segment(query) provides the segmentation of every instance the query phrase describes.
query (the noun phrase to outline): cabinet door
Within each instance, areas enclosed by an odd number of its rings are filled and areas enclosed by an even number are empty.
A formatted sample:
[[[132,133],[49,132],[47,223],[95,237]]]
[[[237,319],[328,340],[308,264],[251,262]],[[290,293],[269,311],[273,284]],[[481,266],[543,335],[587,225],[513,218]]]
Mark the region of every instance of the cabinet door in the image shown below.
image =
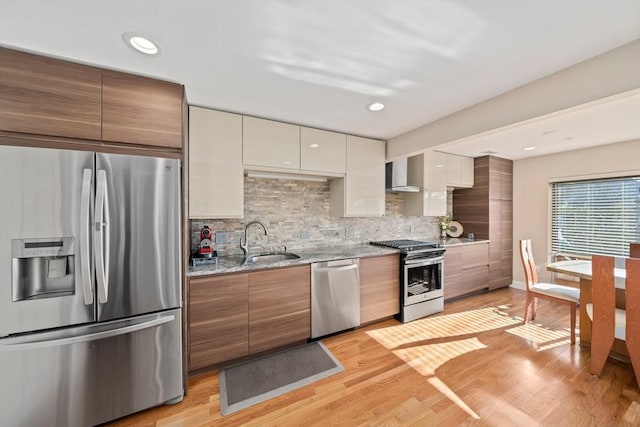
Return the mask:
[[[383,216],[385,211],[385,142],[347,135],[347,168],[344,183],[344,216],[356,217],[361,216]]]
[[[446,164],[447,186],[458,188],[469,188],[473,187],[474,181],[474,159],[469,157],[461,156],[450,154],[446,154]]]
[[[244,116],[243,121],[243,161],[244,165],[300,170],[300,126],[257,118]]]
[[[303,127],[301,127],[300,145],[301,155],[301,170],[320,172],[325,172],[343,174],[346,172],[346,135],[338,133]]]
[[[418,193],[405,193],[405,214],[411,216],[444,216],[447,212],[447,185],[446,154],[433,151],[428,151],[423,154],[408,158],[408,183],[412,185],[417,185],[422,188]]]
[[[305,266],[268,270],[249,274],[249,353],[252,354],[305,340],[310,337],[310,265]]]
[[[101,140],[101,70],[99,69],[41,56],[29,54],[0,47],[0,130],[54,136],[97,140]]]
[[[102,139],[105,141],[127,143],[181,149],[182,145],[182,99],[183,87],[178,84],[123,73],[104,70],[103,74],[102,115]]]
[[[378,257],[360,258],[360,322],[363,324],[395,315],[399,312],[399,255],[388,255]]]
[[[462,286],[462,247],[449,247],[446,249],[443,270],[443,288],[445,301],[465,294],[465,290]]]
[[[198,107],[189,107],[189,218],[243,218],[244,172],[242,162],[242,116]]]
[[[190,371],[218,364],[222,362],[248,355],[248,274],[236,274],[231,275],[194,278],[189,279],[189,301]]]

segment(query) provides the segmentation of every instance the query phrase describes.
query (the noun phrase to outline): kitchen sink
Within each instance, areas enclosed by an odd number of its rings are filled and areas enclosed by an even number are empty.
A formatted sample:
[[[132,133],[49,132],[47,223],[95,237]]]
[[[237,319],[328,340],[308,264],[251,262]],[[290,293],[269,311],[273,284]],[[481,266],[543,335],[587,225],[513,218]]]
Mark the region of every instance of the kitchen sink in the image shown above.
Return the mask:
[[[267,254],[254,255],[246,257],[245,263],[250,264],[265,264],[294,259],[298,259],[301,257],[293,253],[271,253]]]

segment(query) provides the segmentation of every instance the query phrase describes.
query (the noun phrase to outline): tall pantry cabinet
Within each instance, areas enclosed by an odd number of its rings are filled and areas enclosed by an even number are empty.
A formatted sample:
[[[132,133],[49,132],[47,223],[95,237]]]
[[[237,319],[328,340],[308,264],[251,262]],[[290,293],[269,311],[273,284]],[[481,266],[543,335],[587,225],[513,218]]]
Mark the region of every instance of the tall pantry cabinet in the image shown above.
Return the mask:
[[[513,161],[493,156],[485,156],[474,159],[474,187],[467,189],[456,189],[453,193],[453,210],[455,214],[455,219],[463,225],[466,233],[473,233],[477,239],[489,239],[489,288],[493,289],[508,286],[512,283],[513,227],[512,185],[513,173]]]

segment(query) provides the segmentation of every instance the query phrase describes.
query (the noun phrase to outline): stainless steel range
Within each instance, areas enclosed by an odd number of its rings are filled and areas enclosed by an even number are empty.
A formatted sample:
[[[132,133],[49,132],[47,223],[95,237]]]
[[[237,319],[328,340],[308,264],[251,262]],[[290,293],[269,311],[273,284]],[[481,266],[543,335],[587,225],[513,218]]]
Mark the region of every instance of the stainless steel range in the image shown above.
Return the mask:
[[[372,245],[381,246],[400,250],[400,311],[397,317],[401,322],[406,323],[442,311],[444,306],[443,281],[443,265],[445,249],[439,243],[410,240],[391,240],[371,242]]]

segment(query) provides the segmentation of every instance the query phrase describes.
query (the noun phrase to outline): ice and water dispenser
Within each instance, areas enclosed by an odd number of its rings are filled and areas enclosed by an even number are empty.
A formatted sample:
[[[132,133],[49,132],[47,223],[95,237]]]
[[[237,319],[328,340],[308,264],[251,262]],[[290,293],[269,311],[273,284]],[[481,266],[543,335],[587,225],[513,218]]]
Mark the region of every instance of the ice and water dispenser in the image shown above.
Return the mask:
[[[74,237],[69,237],[58,238],[12,239],[12,291],[13,301],[20,301],[43,298],[65,296],[74,294],[75,289],[74,256]]]

